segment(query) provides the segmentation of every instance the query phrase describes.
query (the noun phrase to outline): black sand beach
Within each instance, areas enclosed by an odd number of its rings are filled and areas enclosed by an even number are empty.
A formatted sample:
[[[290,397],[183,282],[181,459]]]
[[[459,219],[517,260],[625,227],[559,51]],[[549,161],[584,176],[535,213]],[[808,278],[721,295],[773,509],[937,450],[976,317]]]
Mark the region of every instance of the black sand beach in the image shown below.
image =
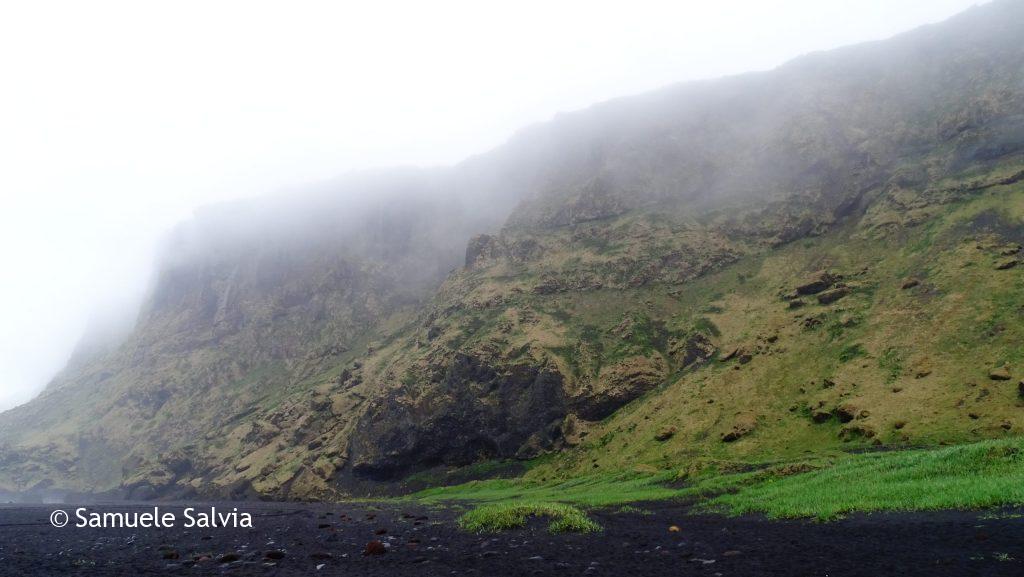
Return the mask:
[[[526,529],[494,535],[477,535],[460,531],[455,524],[459,509],[396,504],[217,503],[218,510],[237,508],[253,515],[253,528],[188,529],[181,526],[184,505],[159,505],[177,515],[179,526],[169,529],[75,528],[74,505],[9,505],[0,507],[0,575],[24,576],[91,575],[326,575],[489,575],[676,575],[737,576],[1024,575],[1024,520],[1017,511],[859,514],[837,522],[773,521],[757,517],[728,518],[690,514],[687,505],[667,502],[642,504],[642,512],[594,511],[593,516],[605,529],[600,535],[550,535],[540,520]],[[90,506],[92,512],[152,511],[154,504]],[[71,525],[59,529],[51,526],[49,516],[56,508],[72,512]],[[369,547],[384,554],[364,554],[373,540],[383,545]]]

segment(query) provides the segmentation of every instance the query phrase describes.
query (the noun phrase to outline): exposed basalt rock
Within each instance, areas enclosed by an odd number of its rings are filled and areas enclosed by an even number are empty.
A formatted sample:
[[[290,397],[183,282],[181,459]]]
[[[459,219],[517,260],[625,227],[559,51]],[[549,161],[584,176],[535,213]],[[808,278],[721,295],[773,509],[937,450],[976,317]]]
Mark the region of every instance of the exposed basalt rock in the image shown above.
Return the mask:
[[[572,447],[579,445],[586,437],[589,433],[588,428],[588,424],[580,419],[574,414],[568,414],[561,426],[562,440],[565,446]]]
[[[721,435],[722,442],[730,443],[750,434],[755,430],[757,423],[756,415],[745,413],[736,416],[730,429]]]
[[[819,304],[826,305],[831,304],[841,299],[850,294],[850,288],[843,286],[819,293],[817,297]]]
[[[823,323],[822,319],[817,316],[811,316],[804,318],[800,319],[800,323],[804,328],[809,330],[814,329],[822,325]]]
[[[470,268],[477,264],[480,261],[487,259],[495,259],[500,253],[498,238],[484,233],[471,238],[467,245],[465,259],[465,267]]]
[[[654,437],[655,441],[663,442],[668,440],[672,438],[677,432],[677,428],[674,426],[670,426],[660,429]]]
[[[1012,374],[1010,372],[1008,367],[1004,365],[1004,366],[995,367],[989,371],[989,378],[992,380],[1003,381],[1012,379]]]
[[[349,348],[341,344],[330,344],[309,352],[306,356],[306,360],[322,360],[327,358],[340,356],[349,350]]]
[[[566,191],[557,203],[539,201],[521,207],[512,219],[513,224],[549,227],[560,227],[610,218],[624,213],[635,204],[629,196],[622,194],[616,182],[600,176],[596,176],[583,183],[574,191]]]
[[[538,295],[549,295],[563,292],[597,290],[603,287],[603,282],[589,274],[584,274],[574,277],[560,277],[550,276],[545,278],[537,285],[533,287],[532,292]]]
[[[659,356],[648,357],[636,356],[624,360],[612,366],[603,368],[594,382],[588,383],[572,401],[572,407],[579,416],[588,420],[600,420],[626,404],[663,383],[668,374],[668,368],[664,360]]]
[[[707,361],[713,357],[717,350],[717,348],[708,336],[700,332],[696,332],[689,335],[684,339],[671,342],[669,346],[669,355],[680,368],[687,368]]]
[[[871,426],[863,424],[854,424],[843,426],[839,433],[839,438],[845,441],[853,440],[859,438],[872,438],[876,436],[876,431]]]
[[[515,459],[526,460],[534,458],[557,447],[561,438],[561,432],[556,422],[551,422],[544,430],[533,433],[519,448],[514,455]]]
[[[852,421],[860,414],[860,410],[854,403],[844,403],[835,408],[835,414],[841,423],[846,423]]]
[[[832,412],[821,408],[815,408],[811,410],[811,418],[813,422],[819,424],[824,423],[828,421],[834,416]]]
[[[124,473],[124,480],[121,487],[127,499],[145,500],[160,497],[180,496],[189,493],[189,489],[179,484],[187,474],[194,470],[195,466],[192,455],[186,449],[180,449],[161,454],[152,459],[143,459],[126,463]]]
[[[801,284],[794,289],[797,295],[811,295],[819,293],[831,287],[842,278],[841,277],[829,271],[822,270],[811,275]]]
[[[525,457],[552,446],[561,436],[560,425],[567,414],[562,375],[552,367],[527,364],[502,365],[493,359],[459,352],[452,358],[439,382],[421,387],[399,385],[391,388],[372,401],[354,429],[349,447],[354,475],[377,479],[390,479],[412,470],[438,465],[466,465],[481,459]]]

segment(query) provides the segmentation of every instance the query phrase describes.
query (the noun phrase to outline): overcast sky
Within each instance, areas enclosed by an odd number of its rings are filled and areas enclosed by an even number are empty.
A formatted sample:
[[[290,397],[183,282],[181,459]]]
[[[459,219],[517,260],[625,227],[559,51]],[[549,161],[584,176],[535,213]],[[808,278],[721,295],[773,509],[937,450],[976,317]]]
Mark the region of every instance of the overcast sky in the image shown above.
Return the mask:
[[[30,399],[62,367],[92,312],[133,302],[147,282],[155,240],[199,205],[259,194],[372,166],[449,164],[502,143],[518,128],[591,103],[676,82],[772,68],[800,54],[888,36],[930,22],[939,21],[978,2],[974,0],[920,0],[630,1],[560,0],[387,2],[216,2],[50,2],[4,2],[0,8],[0,336],[0,410]]]

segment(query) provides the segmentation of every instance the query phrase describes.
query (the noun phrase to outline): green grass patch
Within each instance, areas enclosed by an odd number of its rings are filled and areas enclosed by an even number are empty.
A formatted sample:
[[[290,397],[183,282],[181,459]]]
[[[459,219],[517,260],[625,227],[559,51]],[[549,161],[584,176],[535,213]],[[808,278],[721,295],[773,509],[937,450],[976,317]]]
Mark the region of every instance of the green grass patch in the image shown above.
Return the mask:
[[[883,370],[886,376],[886,383],[891,383],[896,381],[901,375],[903,371],[903,356],[899,350],[895,348],[887,348],[878,359],[878,367]]]
[[[536,502],[559,502],[591,507],[619,505],[641,501],[667,499],[685,494],[683,489],[666,486],[676,477],[673,472],[657,474],[622,473],[586,476],[567,480],[499,479],[476,481],[452,486],[432,488],[413,494],[412,498],[426,502],[467,501],[481,503],[493,503],[519,501]]]
[[[462,515],[458,522],[462,529],[474,532],[495,532],[524,527],[530,517],[546,517],[551,519],[548,528],[551,533],[571,532],[588,533],[600,531],[601,527],[577,507],[563,503],[533,502],[520,501],[522,502],[493,503],[480,506]]]
[[[991,441],[941,448],[852,455],[838,461],[831,467],[780,478],[770,478],[739,488],[736,492],[717,496],[710,500],[708,507],[732,514],[762,512],[771,517],[815,517],[821,519],[832,519],[851,512],[957,509],[974,509],[1024,504],[1024,439]]]
[[[585,514],[586,508],[616,506],[623,512],[636,511],[630,503],[681,498],[695,499],[702,510],[730,515],[761,513],[773,518],[815,518],[828,521],[853,512],[973,509],[1024,506],[1024,438],[986,441],[949,447],[847,455],[826,459],[785,463],[734,473],[707,471],[687,478],[686,486],[669,486],[680,477],[673,473],[646,474],[632,473],[594,475],[569,480],[543,481],[524,479],[498,479],[424,490],[412,496],[417,500],[430,503],[465,501],[479,505],[460,520],[462,526],[472,531],[495,531],[523,526],[531,515],[552,517],[552,531],[596,531]]]
[[[845,363],[853,360],[857,358],[866,356],[867,352],[861,344],[857,343],[845,347],[841,350],[838,357],[841,362]]]
[[[652,511],[634,506],[630,505],[625,505],[621,507],[615,512],[622,514],[637,514],[646,516],[655,514]]]

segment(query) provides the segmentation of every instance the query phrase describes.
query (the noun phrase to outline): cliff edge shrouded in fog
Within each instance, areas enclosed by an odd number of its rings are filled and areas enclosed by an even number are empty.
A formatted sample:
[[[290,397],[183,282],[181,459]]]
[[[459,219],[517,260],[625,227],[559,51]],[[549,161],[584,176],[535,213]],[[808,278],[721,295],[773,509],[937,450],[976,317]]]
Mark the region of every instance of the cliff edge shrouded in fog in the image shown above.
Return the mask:
[[[900,446],[999,437],[1024,426],[1016,384],[1024,377],[1024,266],[1017,266],[1024,227],[1024,1],[1002,0],[889,40],[804,56],[773,71],[681,85],[597,105],[524,130],[504,146],[450,168],[393,170],[353,176],[290,195],[213,207],[182,226],[165,243],[156,280],[132,333],[117,347],[88,348],[31,403],[0,415],[0,489],[15,492],[113,492],[133,498],[177,495],[322,497],[434,468],[555,453],[530,474],[573,475],[595,469],[683,467],[702,458],[754,459],[841,447]]]

